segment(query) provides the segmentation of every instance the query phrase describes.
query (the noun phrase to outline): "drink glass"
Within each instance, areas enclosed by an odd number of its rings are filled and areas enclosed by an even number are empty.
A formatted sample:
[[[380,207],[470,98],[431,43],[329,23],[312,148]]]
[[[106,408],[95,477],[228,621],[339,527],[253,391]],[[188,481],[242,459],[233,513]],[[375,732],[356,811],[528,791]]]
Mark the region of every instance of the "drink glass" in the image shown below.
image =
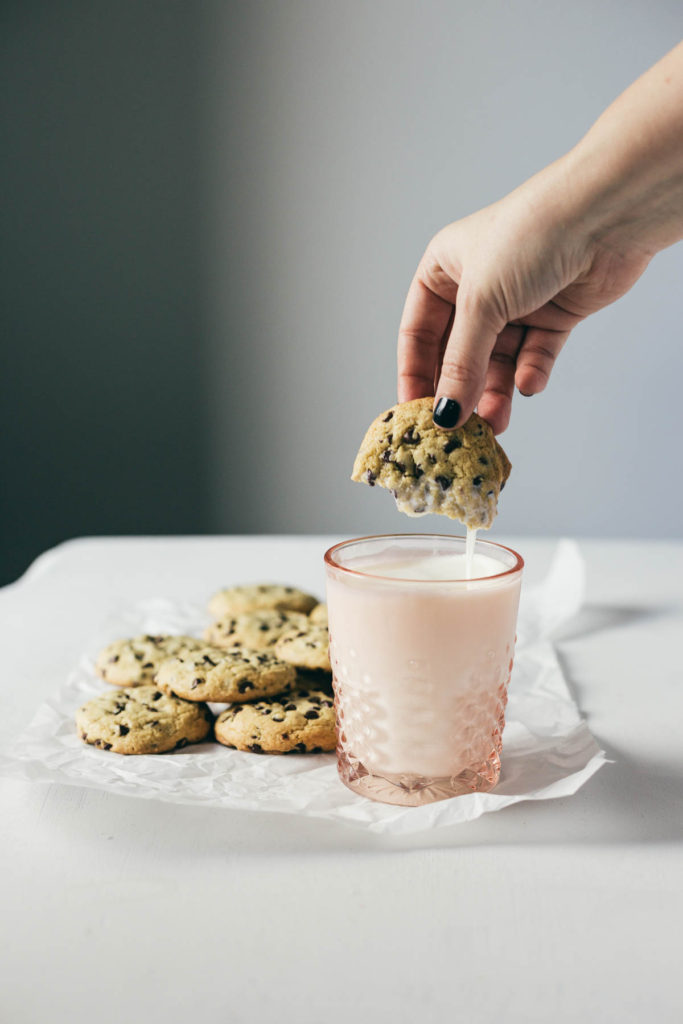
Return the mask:
[[[340,779],[353,791],[380,802],[413,806],[472,792],[490,790],[498,782],[508,684],[513,663],[516,621],[524,560],[513,550],[485,540],[476,540],[474,572],[479,578],[465,578],[465,538],[428,534],[396,535],[358,538],[335,545],[325,553],[330,640],[338,734],[337,754]]]

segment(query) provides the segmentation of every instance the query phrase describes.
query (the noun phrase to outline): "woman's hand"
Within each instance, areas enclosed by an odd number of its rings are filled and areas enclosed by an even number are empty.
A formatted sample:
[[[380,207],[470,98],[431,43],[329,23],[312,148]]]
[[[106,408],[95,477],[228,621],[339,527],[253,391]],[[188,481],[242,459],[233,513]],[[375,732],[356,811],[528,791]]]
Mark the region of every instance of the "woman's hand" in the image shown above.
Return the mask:
[[[434,422],[443,427],[455,427],[467,419],[476,406],[498,434],[508,426],[514,386],[527,396],[543,390],[571,329],[589,314],[616,300],[634,284],[656,251],[683,236],[683,43],[638,81],[611,106],[576,148],[500,201],[443,229],[433,238],[419,264],[408,293],[399,331],[398,364],[399,401],[436,394]]]

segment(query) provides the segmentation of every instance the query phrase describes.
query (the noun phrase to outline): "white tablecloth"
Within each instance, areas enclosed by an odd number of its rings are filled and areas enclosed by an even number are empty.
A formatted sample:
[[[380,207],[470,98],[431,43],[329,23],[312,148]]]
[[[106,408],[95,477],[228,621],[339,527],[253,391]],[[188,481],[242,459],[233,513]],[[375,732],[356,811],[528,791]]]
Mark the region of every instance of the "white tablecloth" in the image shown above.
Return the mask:
[[[91,790],[0,779],[3,956],[0,960],[0,1019],[7,1022],[157,1020],[260,1024],[272,1020],[308,1022],[388,1021],[525,1022],[679,1022],[683,1017],[679,977],[680,921],[683,917],[683,667],[683,543],[600,542],[580,544],[588,565],[588,605],[558,641],[563,665],[592,731],[615,764],[608,764],[571,799],[517,805],[463,825],[413,837],[377,837],[323,821],[140,801]],[[322,552],[332,538],[93,539],[70,542],[41,557],[21,581],[0,591],[0,639],[3,655],[0,743],[7,744],[29,721],[37,705],[57,687],[108,615],[124,605],[160,595],[200,602],[222,582],[257,576],[286,579],[323,592]],[[524,553],[531,582],[543,575],[555,542],[499,538]]]

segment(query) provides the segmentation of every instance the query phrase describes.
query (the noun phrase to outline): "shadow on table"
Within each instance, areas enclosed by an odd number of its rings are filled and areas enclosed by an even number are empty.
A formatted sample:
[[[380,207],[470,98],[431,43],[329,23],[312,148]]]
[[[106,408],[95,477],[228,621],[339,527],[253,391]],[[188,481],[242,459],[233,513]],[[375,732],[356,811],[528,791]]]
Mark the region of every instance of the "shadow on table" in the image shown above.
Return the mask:
[[[376,835],[336,823],[284,814],[245,812],[162,803],[63,786],[30,786],[30,792],[47,810],[40,814],[42,828],[54,828],[74,842],[97,847],[113,839],[136,849],[161,852],[166,862],[222,858],[292,856],[361,852],[370,854],[465,847],[608,845],[640,843],[668,843],[683,840],[683,761],[646,762],[610,748],[606,752],[615,763],[605,765],[577,794],[561,799],[519,803],[465,824],[400,837]]]
[[[665,606],[660,607],[627,605],[612,605],[587,603],[569,622],[557,629],[553,636],[554,643],[564,643],[608,630],[630,626],[637,622],[663,618],[673,612],[679,611],[673,607]]]

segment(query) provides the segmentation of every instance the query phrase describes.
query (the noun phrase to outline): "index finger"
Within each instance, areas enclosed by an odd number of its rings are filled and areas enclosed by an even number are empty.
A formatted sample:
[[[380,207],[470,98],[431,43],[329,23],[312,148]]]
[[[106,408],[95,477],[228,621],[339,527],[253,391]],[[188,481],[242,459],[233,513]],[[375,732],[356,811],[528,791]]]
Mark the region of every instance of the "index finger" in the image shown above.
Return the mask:
[[[406,299],[399,329],[398,344],[398,398],[400,402],[433,395],[435,375],[438,369],[444,335],[448,331],[454,304],[433,292],[416,274],[411,283]]]

